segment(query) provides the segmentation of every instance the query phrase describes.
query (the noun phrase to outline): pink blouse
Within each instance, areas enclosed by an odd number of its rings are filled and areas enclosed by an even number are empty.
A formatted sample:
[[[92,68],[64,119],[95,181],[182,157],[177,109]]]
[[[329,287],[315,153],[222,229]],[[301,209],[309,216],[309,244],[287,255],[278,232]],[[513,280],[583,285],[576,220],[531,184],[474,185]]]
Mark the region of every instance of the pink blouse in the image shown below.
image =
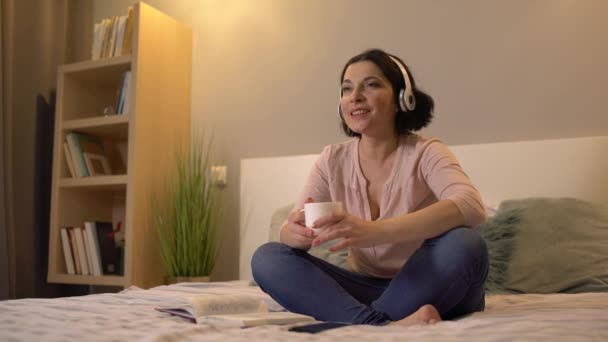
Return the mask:
[[[385,184],[378,204],[380,209],[379,220],[400,216],[426,207],[440,200],[449,199],[460,209],[466,221],[466,226],[473,227],[485,221],[485,211],[481,196],[469,179],[448,147],[437,139],[427,139],[418,135],[402,136],[396,152],[395,160],[392,172]],[[363,175],[359,164],[358,139],[353,139],[343,143],[326,146],[313,167],[296,206],[301,209],[306,198],[312,197],[315,202],[336,201],[343,202],[345,210],[352,215],[371,221],[371,215],[367,191],[367,181]],[[393,278],[406,261],[424,241],[417,241],[380,245],[369,248],[350,248],[348,263],[353,270],[369,276],[385,278]]]

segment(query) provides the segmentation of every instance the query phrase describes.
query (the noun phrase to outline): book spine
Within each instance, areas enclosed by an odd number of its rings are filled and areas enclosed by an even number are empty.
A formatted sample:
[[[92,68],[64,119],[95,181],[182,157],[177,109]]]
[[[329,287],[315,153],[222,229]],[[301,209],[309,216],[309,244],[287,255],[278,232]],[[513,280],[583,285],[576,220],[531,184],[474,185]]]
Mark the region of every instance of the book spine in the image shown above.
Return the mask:
[[[83,156],[79,140],[78,133],[70,132],[66,136],[67,143],[72,156],[72,160],[74,164],[74,168],[78,177],[83,177],[88,176],[87,168],[86,167],[86,163]]]
[[[131,53],[132,52],[132,48],[134,19],[134,10],[132,6],[131,5],[128,9],[127,21],[125,31],[123,43],[122,48],[122,55],[126,55]]]
[[[99,53],[100,37],[100,33],[103,27],[101,22],[99,23],[95,23],[94,26],[93,38],[93,42],[91,50],[91,60],[95,60],[99,59]]]
[[[112,56],[114,40],[115,30],[115,17],[108,19],[108,31],[105,38],[106,39],[106,43],[105,48],[103,52],[103,58],[108,58]]]
[[[118,114],[122,114],[123,109],[124,97],[125,86],[126,78],[126,72],[122,74],[121,83],[116,106],[116,113]]]
[[[76,274],[82,274],[82,271],[80,263],[80,257],[75,235],[74,228],[71,227],[67,229],[68,235],[72,249],[75,269]]]
[[[134,11],[133,6],[129,6],[127,15],[103,19],[99,22],[94,24],[93,29],[93,36],[91,48],[91,59],[94,60],[105,58],[115,57],[130,54],[132,51],[132,47],[134,23]]]
[[[114,56],[117,57],[122,55],[122,48],[124,40],[125,28],[126,28],[127,16],[120,16],[118,20],[118,28],[115,46],[114,51]]]
[[[91,247],[89,243],[84,225],[80,225],[80,231],[82,235],[83,242],[86,256],[87,264],[90,276],[91,275],[95,275],[93,267],[92,256]]]
[[[118,31],[119,27],[118,28],[119,21],[119,17],[114,17],[113,20],[113,26],[111,40],[111,44],[109,52],[108,57],[113,57],[115,53],[116,47],[116,43],[118,35]]]
[[[67,231],[67,228],[61,228],[60,231],[64,255],[64,257],[66,264],[66,269],[68,273],[69,274],[73,275],[75,274],[75,270],[73,257],[72,250]]]
[[[73,163],[72,160],[71,154],[67,143],[64,143],[63,146],[64,148],[65,158],[68,168],[70,175],[72,178],[76,177],[76,176]]]
[[[102,275],[102,270],[100,250],[95,227],[95,222],[85,222],[85,229],[89,250],[88,250],[91,258],[92,268],[93,274],[98,276]]]
[[[88,275],[89,273],[88,263],[86,250],[83,237],[82,230],[80,227],[74,227],[73,230],[78,250],[81,269],[83,275]]]
[[[125,74],[125,82],[123,98],[123,103],[121,107],[121,114],[128,114],[130,110],[129,106],[130,106],[130,99],[131,77],[131,71],[126,71]]]
[[[109,23],[108,24],[109,19],[103,19],[102,22],[102,29],[100,41],[99,54],[99,58],[105,58],[104,53],[107,48],[109,41],[108,37],[110,28]]]

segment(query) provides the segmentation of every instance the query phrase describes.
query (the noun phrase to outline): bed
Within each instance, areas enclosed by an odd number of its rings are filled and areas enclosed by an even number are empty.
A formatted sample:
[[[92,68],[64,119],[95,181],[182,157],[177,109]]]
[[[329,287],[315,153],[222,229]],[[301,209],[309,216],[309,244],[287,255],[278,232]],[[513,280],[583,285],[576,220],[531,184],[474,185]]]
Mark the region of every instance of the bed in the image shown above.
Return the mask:
[[[568,340],[603,341],[608,339],[608,265],[608,239],[603,239],[608,230],[608,137],[583,138],[457,146],[452,149],[486,201],[489,213],[495,211],[493,218],[480,229],[488,241],[495,260],[492,292],[487,295],[486,311],[430,326],[400,327],[355,326],[327,331],[313,336],[315,340],[397,341],[419,339],[438,341]],[[288,326],[263,326],[245,329],[196,325],[186,320],[156,311],[154,307],[171,305],[178,296],[195,293],[242,293],[262,298],[271,308],[280,309],[279,305],[251,283],[250,258],[256,247],[276,237],[276,228],[300,190],[316,155],[246,159],[241,161],[241,231],[240,280],[230,282],[184,283],[145,289],[131,287],[119,293],[50,299],[20,299],[0,302],[0,341],[68,340],[225,341],[263,341],[309,340],[312,336],[287,331]],[[565,263],[558,259],[574,252],[578,262]],[[546,225],[547,220],[553,220],[548,230],[540,231],[533,227]],[[538,262],[548,263],[539,274]],[[556,234],[557,225],[566,226]]]
[[[175,292],[188,293],[217,293],[226,292],[265,295],[256,287],[250,286],[248,281],[200,284],[181,284],[157,287],[149,290],[131,288],[117,294],[102,294],[54,299],[24,299],[0,302],[0,341],[80,341],[84,340],[109,341],[135,340],[140,341],[288,341],[308,340],[310,336],[287,331],[288,326],[263,326],[245,329],[235,328],[218,328],[190,323],[180,318],[160,313],[153,309],[161,303],[170,303]],[[608,336],[608,296],[590,293],[541,295],[535,294],[488,296],[486,311],[456,321],[442,322],[434,326],[404,327],[389,327],[356,326],[326,331],[315,336],[315,340],[324,341],[348,340],[365,341],[392,341],[415,340],[444,341],[519,341],[562,340],[605,341]]]

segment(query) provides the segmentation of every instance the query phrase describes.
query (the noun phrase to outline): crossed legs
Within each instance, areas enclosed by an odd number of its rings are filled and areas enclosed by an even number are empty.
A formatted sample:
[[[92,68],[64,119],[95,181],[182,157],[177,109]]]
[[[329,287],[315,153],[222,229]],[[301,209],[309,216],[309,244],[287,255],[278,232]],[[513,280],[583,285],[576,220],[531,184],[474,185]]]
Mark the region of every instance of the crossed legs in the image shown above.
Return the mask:
[[[444,319],[450,319],[484,309],[484,285],[488,269],[488,257],[485,242],[474,230],[467,228],[455,228],[435,238],[427,240],[409,259],[393,279],[372,278],[340,268],[310,255],[304,251],[292,248],[280,243],[268,243],[258,248],[252,259],[252,270],[254,278],[261,288],[289,311],[312,316],[318,320],[362,324],[383,325],[394,321],[405,325],[431,323]]]

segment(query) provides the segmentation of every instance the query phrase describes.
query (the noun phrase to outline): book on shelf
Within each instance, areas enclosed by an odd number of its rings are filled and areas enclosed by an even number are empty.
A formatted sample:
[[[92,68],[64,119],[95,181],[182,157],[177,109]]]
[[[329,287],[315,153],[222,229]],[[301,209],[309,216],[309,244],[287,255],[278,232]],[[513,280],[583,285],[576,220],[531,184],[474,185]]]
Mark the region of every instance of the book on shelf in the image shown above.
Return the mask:
[[[66,164],[67,164],[69,173],[72,178],[76,177],[74,166],[69,148],[67,143],[64,142],[63,144],[65,156]]]
[[[102,22],[104,26],[103,34],[100,38],[102,39],[101,44],[101,49],[99,58],[105,58],[110,57],[109,54],[109,50],[110,38],[113,32],[112,31],[114,27],[114,20],[113,18],[111,19],[106,19],[102,21]]]
[[[70,238],[68,234],[68,228],[62,227],[60,230],[62,244],[65,262],[66,262],[66,267],[68,274],[74,275],[76,273],[74,261],[74,257],[72,253],[73,249],[71,245]]]
[[[124,73],[126,73],[125,79],[125,85],[123,91],[123,99],[120,110],[120,114],[127,114],[129,113],[130,103],[129,99],[130,99],[129,93],[133,83],[131,79],[131,71],[128,71]]]
[[[102,40],[100,38],[103,34],[102,30],[105,30],[105,26],[103,20],[101,22],[97,23],[94,24],[93,41],[92,47],[91,50],[91,56],[93,60],[99,59],[100,55],[101,55],[100,50],[101,52],[101,44]]]
[[[66,268],[68,274],[95,275],[95,276],[120,274],[119,270],[121,259],[120,252],[114,241],[113,226],[111,222],[99,221],[88,221],[79,227],[61,227],[60,233]]]
[[[130,54],[132,50],[133,19],[133,8],[129,7],[127,15],[103,19],[99,22],[94,24],[93,35],[93,42],[91,48],[91,56],[92,60],[98,60],[96,59],[115,57],[123,55]]]
[[[89,263],[88,258],[87,251],[84,238],[82,233],[82,229],[79,227],[73,227],[72,230],[75,236],[76,244],[78,252],[78,256],[82,275],[90,275],[89,268]]]
[[[87,221],[80,227],[62,227],[60,230],[61,240],[67,273],[72,274],[93,275],[97,276],[122,274],[119,269],[121,261],[120,252],[114,241],[114,231],[112,222],[100,221]]]
[[[95,136],[76,132],[70,132],[66,134],[66,141],[73,165],[74,171],[77,177],[81,177],[101,175],[107,175],[111,174],[111,170],[107,156],[101,139]]]
[[[122,47],[121,55],[127,55],[132,53],[133,30],[134,24],[134,10],[132,6],[128,6],[128,11],[127,20],[125,26],[125,30]]]
[[[106,222],[96,221],[91,223],[94,225],[97,238],[98,247],[101,260],[101,268],[102,274],[118,274],[118,251],[114,240],[113,227],[112,222]]]
[[[74,264],[75,272],[77,274],[82,274],[82,270],[80,262],[80,256],[78,248],[76,241],[76,236],[73,228],[67,228],[68,235],[70,240],[70,245],[72,248],[72,252]]]
[[[119,17],[113,17],[111,20],[111,26],[109,35],[108,39],[109,39],[105,47],[104,56],[106,58],[113,57],[113,53],[115,48],[116,38],[118,31],[118,27]]]
[[[91,56],[93,60],[112,57],[115,46],[114,45],[116,40],[115,38],[117,31],[116,27],[119,20],[115,17],[111,18],[106,18],[95,24],[94,29]]]
[[[98,239],[98,237],[95,226],[95,222],[88,221],[84,223],[86,239],[87,243],[87,250],[91,266],[92,274],[96,276],[102,276],[102,269],[101,254]]]
[[[183,296],[183,305],[178,305],[167,307],[155,307],[156,310],[185,318],[194,323],[201,324],[207,324],[215,326],[224,326],[247,327],[272,324],[281,325],[310,321],[315,320],[312,317],[294,313],[282,311],[269,311],[263,299],[253,296],[237,294],[201,294],[193,296]]]
[[[86,230],[86,229],[83,223],[80,228],[85,248],[85,252],[87,259],[87,265],[89,270],[89,274],[92,275],[97,275],[95,272],[94,268],[93,257],[93,252],[91,243],[89,241]]]
[[[131,71],[125,71],[122,76],[115,107],[116,109],[116,114],[120,115],[128,113],[129,105],[128,97],[131,80]]]
[[[124,15],[117,18],[117,30],[115,38],[115,42],[113,51],[112,55],[115,56],[121,56],[123,48],[122,47],[124,42],[124,38],[128,16]]]
[[[126,72],[121,75],[121,77],[120,84],[117,91],[115,104],[114,106],[115,112],[116,114],[120,114],[120,109],[123,93],[124,86],[125,82]]]

